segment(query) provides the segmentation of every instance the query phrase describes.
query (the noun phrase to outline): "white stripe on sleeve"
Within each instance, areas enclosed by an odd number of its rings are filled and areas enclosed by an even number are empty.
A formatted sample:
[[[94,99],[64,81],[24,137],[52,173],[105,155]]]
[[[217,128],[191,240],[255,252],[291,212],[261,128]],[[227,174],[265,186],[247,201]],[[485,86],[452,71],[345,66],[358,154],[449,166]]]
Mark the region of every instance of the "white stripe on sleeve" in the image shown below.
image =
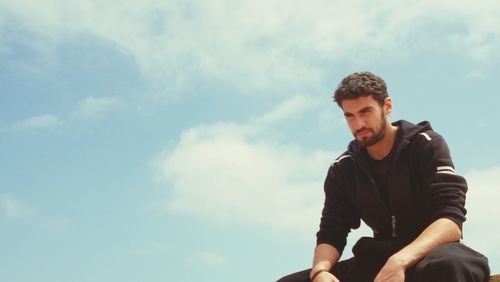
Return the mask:
[[[456,174],[455,169],[453,167],[449,166],[441,166],[437,167],[437,173],[452,174]]]
[[[426,133],[424,132],[420,132],[422,133],[418,133],[423,136],[429,141],[431,141],[432,138]]]

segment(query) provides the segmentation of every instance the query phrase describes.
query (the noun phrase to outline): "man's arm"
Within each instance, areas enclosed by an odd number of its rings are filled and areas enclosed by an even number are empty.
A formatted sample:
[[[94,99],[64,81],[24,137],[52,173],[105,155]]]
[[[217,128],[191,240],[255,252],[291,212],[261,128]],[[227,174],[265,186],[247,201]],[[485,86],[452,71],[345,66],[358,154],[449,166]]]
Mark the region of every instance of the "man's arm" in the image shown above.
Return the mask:
[[[414,156],[420,156],[416,160],[417,169],[420,173],[420,178],[424,184],[423,189],[426,200],[425,209],[428,215],[428,219],[431,223],[415,240],[400,251],[392,255],[376,277],[376,282],[387,281],[404,281],[405,270],[412,266],[419,261],[433,249],[443,244],[460,240],[461,236],[461,225],[465,219],[465,195],[467,191],[467,183],[463,177],[456,174],[448,146],[441,135],[429,130],[424,137],[415,139],[415,149]]]
[[[375,282],[390,281],[404,281],[404,276],[405,270],[417,263],[419,261],[433,249],[443,244],[458,241],[461,237],[461,231],[458,225],[452,220],[445,218],[440,218],[431,224],[411,243],[390,257],[387,262],[376,277]]]
[[[338,261],[340,257],[340,254],[336,248],[328,244],[320,244],[316,247],[313,261],[313,265],[312,269],[310,273],[310,279],[319,271],[326,271],[317,275],[314,281],[338,281],[333,275],[329,274],[329,272]],[[321,280],[324,275],[326,279],[327,273],[330,278],[329,280]]]

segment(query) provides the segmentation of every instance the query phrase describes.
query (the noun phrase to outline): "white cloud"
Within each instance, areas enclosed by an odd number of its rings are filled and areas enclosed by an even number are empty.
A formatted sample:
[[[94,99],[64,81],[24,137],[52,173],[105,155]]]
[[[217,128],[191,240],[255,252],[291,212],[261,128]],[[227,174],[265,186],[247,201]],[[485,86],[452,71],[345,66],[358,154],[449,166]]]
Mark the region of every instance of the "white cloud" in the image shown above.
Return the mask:
[[[490,253],[495,255],[496,262],[500,262],[500,242],[497,237],[500,232],[500,227],[498,223],[498,215],[500,215],[500,206],[498,202],[500,198],[500,191],[497,186],[500,182],[500,167],[493,167],[488,169],[474,170],[465,175],[468,182],[469,188],[467,195],[467,202],[466,206],[468,210],[467,220],[464,224],[464,241],[474,248],[486,254]]]
[[[200,252],[195,255],[196,261],[206,265],[217,266],[223,265],[227,262],[227,258],[224,256],[216,253],[210,252]]]
[[[37,129],[43,129],[55,127],[60,125],[64,123],[56,116],[51,114],[46,114],[44,115],[36,116],[28,118],[13,125],[12,128],[15,131],[21,131]]]
[[[222,123],[195,127],[185,131],[174,149],[158,160],[158,169],[161,179],[171,184],[173,188],[173,194],[166,205],[170,211],[189,213],[214,220],[252,226],[259,226],[280,231],[292,231],[309,236],[317,227],[321,210],[323,181],[330,163],[337,155],[332,152],[305,150],[291,144],[278,144],[260,137],[260,133],[264,132],[267,125],[271,125],[292,115],[301,115],[289,109],[302,108],[296,104],[302,99],[294,96],[270,113],[247,124],[239,124]]]
[[[191,213],[219,220],[242,224],[261,225],[275,229],[302,230],[311,228],[311,218],[317,218],[320,210],[322,182],[330,161],[335,157],[330,152],[308,152],[292,146],[277,145],[263,141],[252,142],[231,129],[231,125],[220,124],[209,127],[194,128],[183,134],[180,142],[172,154],[162,160],[162,172],[175,186],[175,195],[168,205],[171,210]]]
[[[115,97],[94,97],[90,96],[78,102],[77,109],[72,113],[79,116],[88,117],[93,117],[100,116],[114,110],[122,104],[119,99]]]
[[[70,119],[71,117],[82,118],[99,118],[106,114],[116,110],[123,106],[122,101],[116,97],[94,97],[90,96],[77,102],[74,110],[63,119]],[[11,130],[15,132],[42,129],[46,129],[60,126],[66,123],[62,118],[52,114],[46,114],[32,117],[15,123],[11,126]]]
[[[157,86],[168,85],[171,93],[192,83],[193,73],[242,87],[282,89],[287,86],[307,85],[309,89],[318,83],[322,72],[320,62],[341,58],[356,61],[376,60],[380,55],[391,56],[419,46],[412,43],[432,32],[443,32],[434,35],[436,40],[425,40],[426,44],[440,50],[454,50],[458,56],[462,54],[485,64],[500,59],[496,51],[500,48],[500,9],[496,0],[420,1],[386,1],[375,4],[368,0],[346,1],[237,1],[167,1],[153,0],[128,3],[72,1],[70,6],[63,0],[44,1],[43,5],[30,1],[5,1],[1,11],[15,17],[23,26],[45,35],[41,37],[58,42],[70,33],[89,33],[112,42],[136,58],[146,77]],[[451,28],[443,30],[431,27],[440,25]]]
[[[8,195],[0,195],[0,211],[2,215],[9,219],[21,219],[27,216],[29,212],[28,208],[22,203]]]
[[[71,225],[71,224],[70,220],[64,217],[57,217],[49,219],[44,223],[44,228],[48,231],[56,232],[60,232],[67,231]]]
[[[158,243],[148,246],[140,248],[132,252],[133,255],[138,256],[159,256],[167,254],[171,252],[173,248],[171,244],[164,243],[162,242],[163,243]]]
[[[260,124],[264,124],[269,125],[281,122],[287,119],[292,118],[299,118],[305,112],[319,105],[319,101],[313,97],[309,97],[298,95],[290,98],[279,105],[272,111],[256,119],[253,123]]]

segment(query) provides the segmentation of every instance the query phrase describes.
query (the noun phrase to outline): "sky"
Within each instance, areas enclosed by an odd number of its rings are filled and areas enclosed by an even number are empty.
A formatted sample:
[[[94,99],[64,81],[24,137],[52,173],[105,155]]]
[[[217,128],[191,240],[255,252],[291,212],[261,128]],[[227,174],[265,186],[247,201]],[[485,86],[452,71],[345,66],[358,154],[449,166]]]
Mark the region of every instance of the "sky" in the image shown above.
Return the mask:
[[[355,71],[370,71],[384,78],[395,107],[391,120],[405,119],[415,123],[427,119],[448,142],[457,172],[465,176],[469,184],[463,242],[487,256],[493,273],[500,273],[499,204],[500,163],[499,158],[500,123],[498,81],[500,74],[500,5],[497,0],[411,1],[262,1],[258,0],[174,1],[0,0],[0,282],[5,282],[204,281],[274,281],[283,275],[310,267],[323,200],[323,182],[329,166],[352,138],[341,112],[330,97],[342,78]],[[371,234],[365,226],[352,232],[343,258],[350,257],[350,247],[359,236]]]

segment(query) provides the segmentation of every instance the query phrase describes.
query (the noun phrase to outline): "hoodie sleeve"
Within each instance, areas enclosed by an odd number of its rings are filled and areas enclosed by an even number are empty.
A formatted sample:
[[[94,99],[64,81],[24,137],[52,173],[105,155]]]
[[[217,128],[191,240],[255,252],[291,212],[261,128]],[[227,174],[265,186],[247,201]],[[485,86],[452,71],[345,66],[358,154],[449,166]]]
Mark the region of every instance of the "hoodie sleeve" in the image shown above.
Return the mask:
[[[334,246],[341,255],[346,244],[346,238],[352,227],[354,229],[360,227],[360,220],[353,206],[348,194],[337,165],[333,164],[329,170],[324,184],[325,200],[319,230],[316,235],[317,237],[317,245],[325,243]]]
[[[465,202],[467,189],[467,184],[465,178],[457,174],[454,167],[448,146],[442,136],[431,131],[422,134],[420,141],[424,141],[423,142],[420,160],[421,160],[421,171],[424,182],[426,211],[428,216],[429,224],[440,218],[447,218],[455,222],[461,228],[466,216]]]

